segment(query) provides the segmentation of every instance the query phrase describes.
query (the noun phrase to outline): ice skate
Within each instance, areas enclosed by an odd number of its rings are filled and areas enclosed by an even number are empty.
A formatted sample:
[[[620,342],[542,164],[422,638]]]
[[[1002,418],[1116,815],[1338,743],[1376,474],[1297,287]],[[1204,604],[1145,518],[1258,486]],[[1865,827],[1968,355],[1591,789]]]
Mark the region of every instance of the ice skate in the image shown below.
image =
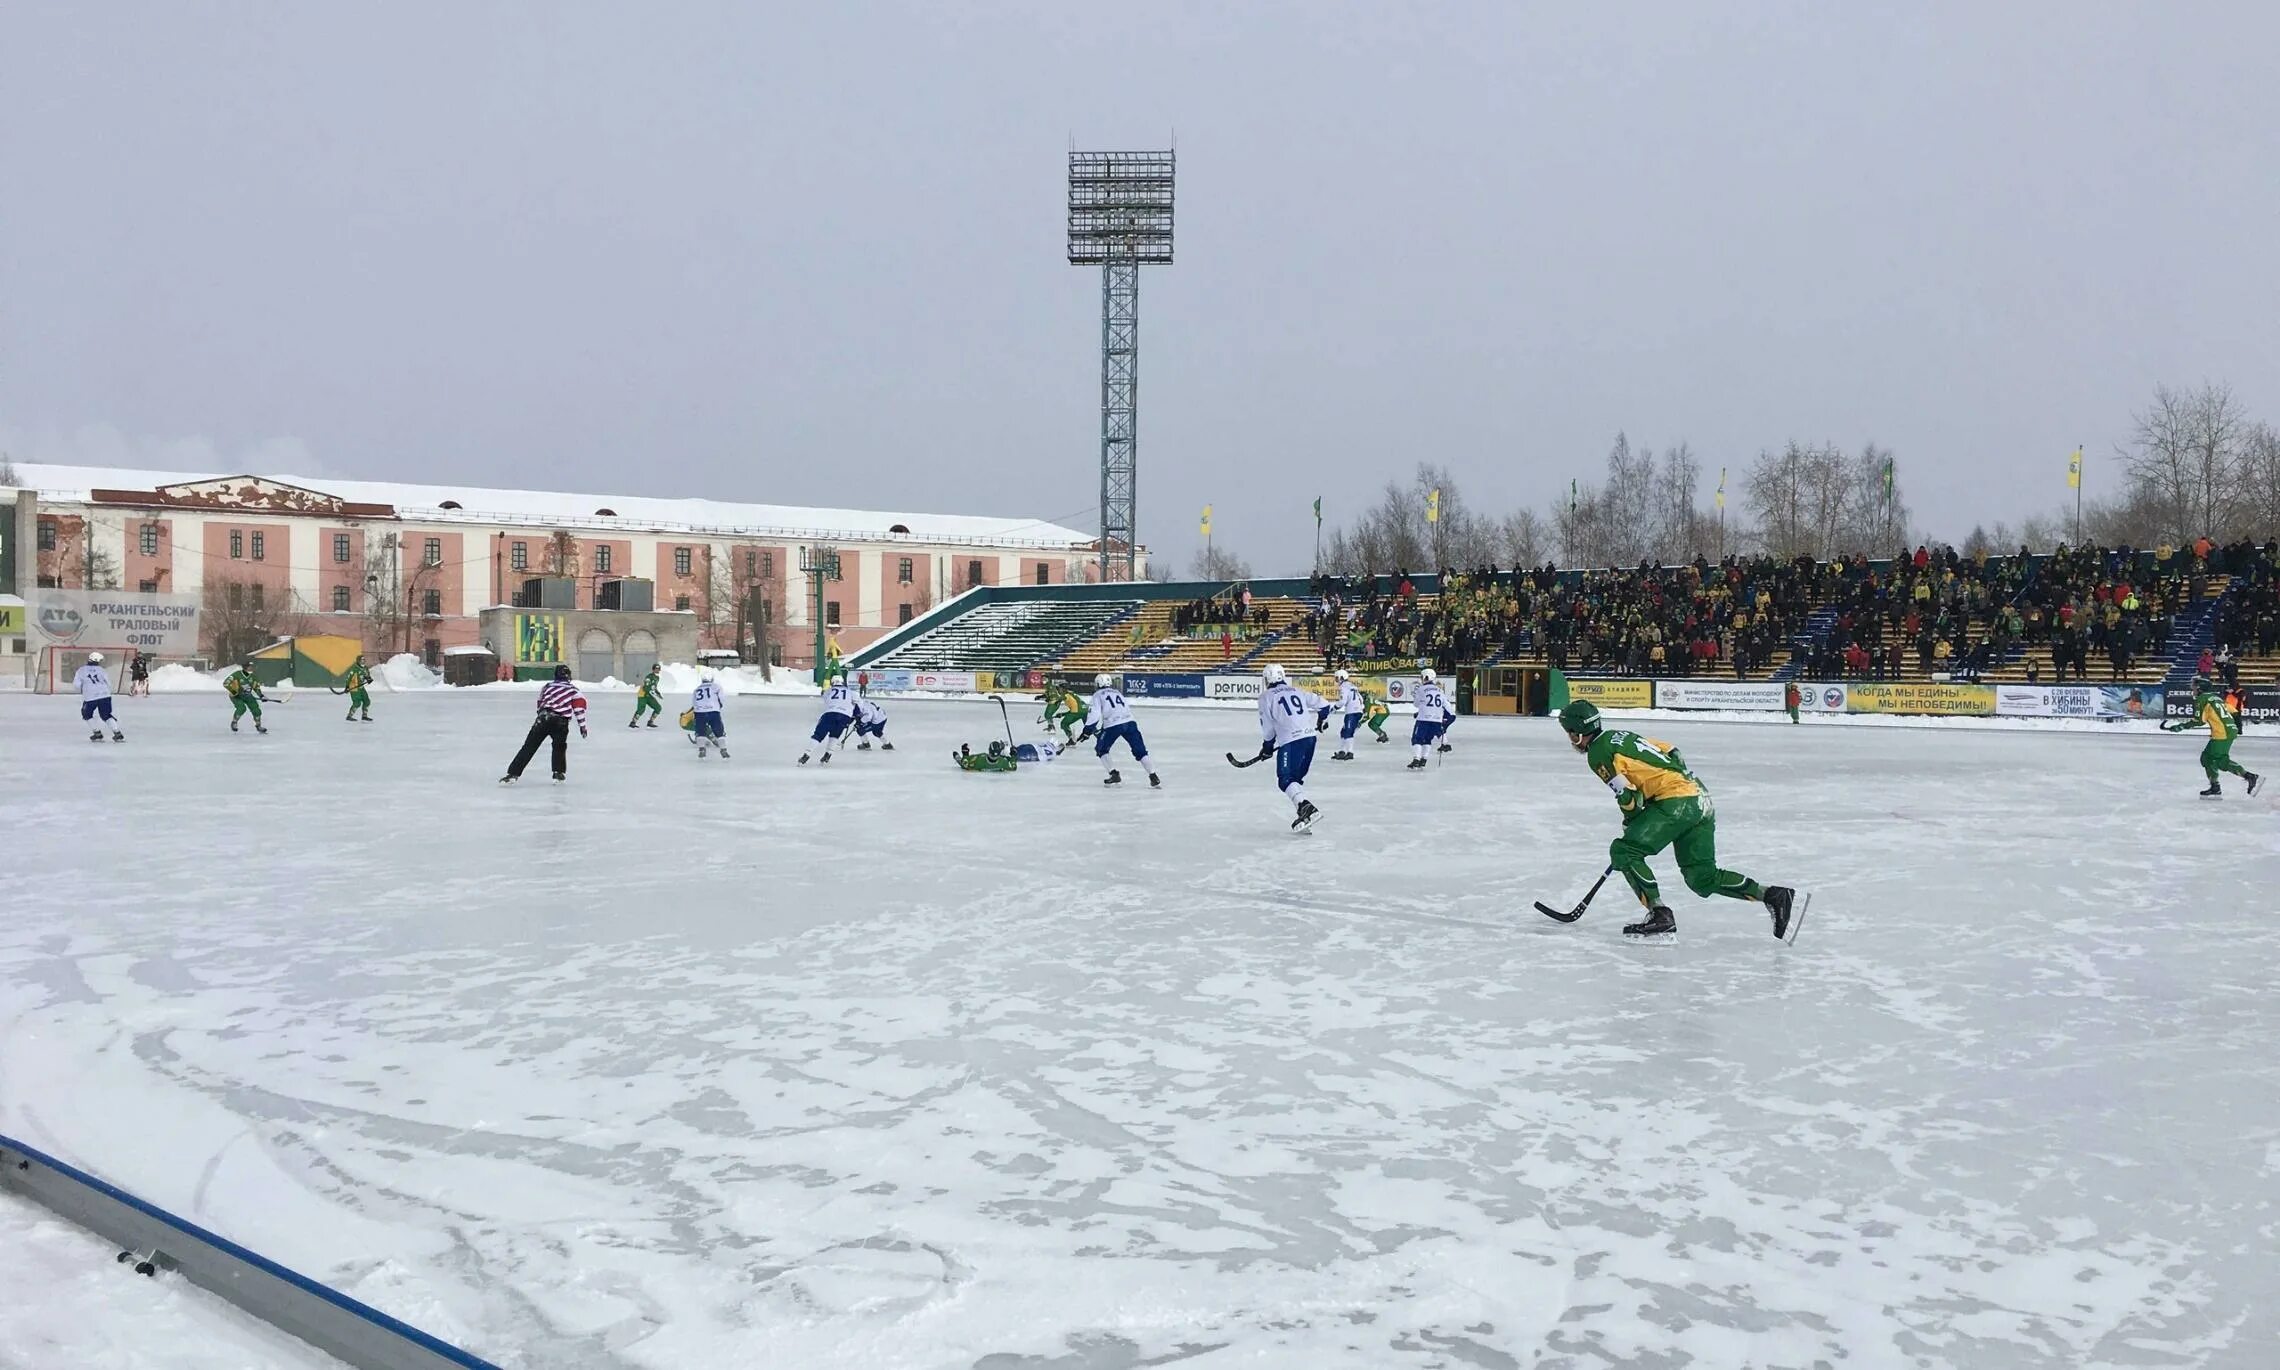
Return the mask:
[[[519,777],[512,774],[508,774],[502,776],[497,783],[501,785],[512,785],[518,782]]]
[[[856,751],[867,751],[871,750],[871,743],[867,740],[858,743]]]
[[[1319,809],[1309,800],[1301,800],[1297,807],[1296,814],[1291,824],[1292,831],[1309,832],[1319,816]]]
[[[114,728],[111,734],[111,740],[115,742],[123,742],[125,738],[122,730]]]
[[[104,736],[99,728],[90,732],[90,740],[96,742],[100,742],[104,740]]]
[[[1102,783],[1106,786],[1115,786],[1121,784],[1121,776],[1119,771],[1112,769],[1104,779]]]
[[[265,735],[267,731],[265,724],[257,720],[256,725],[256,733]]]
[[[566,775],[562,772],[554,772],[552,778],[556,783],[560,783],[566,781]]]
[[[1647,918],[1641,921],[1625,925],[1622,930],[1627,936],[1642,937],[1656,937],[1675,934],[1677,926],[1673,912],[1666,906],[1656,905],[1649,910]]]
[[[808,764],[810,757],[808,753],[804,753],[799,756],[797,764],[802,765]]]
[[[722,759],[728,759],[730,754],[724,745],[718,748],[718,753]]]
[[[1150,787],[1153,789],[1160,789],[1162,785],[1160,774],[1150,773]]]
[[[2251,797],[2257,796],[2260,792],[2263,785],[2264,778],[2260,773],[2248,772],[2245,777],[2247,795]]]
[[[894,746],[891,742],[883,741],[880,744],[880,751],[890,751],[894,750]]]
[[[651,718],[646,725],[649,728],[653,729],[659,726],[655,718]]]
[[[1764,890],[1763,901],[1771,914],[1773,935],[1784,942],[1793,944],[1801,925],[1804,912],[1809,903],[1809,894],[1800,902],[1798,892],[1788,887],[1770,886]]]
[[[1424,770],[1427,766],[1427,762],[1421,758],[1414,758],[1406,765],[1405,769],[1410,770]]]
[[[2221,783],[2213,779],[2207,788],[2197,793],[2199,798],[2206,799],[2222,799]]]
[[[828,765],[832,757],[832,752],[826,751],[821,755],[819,764]]]

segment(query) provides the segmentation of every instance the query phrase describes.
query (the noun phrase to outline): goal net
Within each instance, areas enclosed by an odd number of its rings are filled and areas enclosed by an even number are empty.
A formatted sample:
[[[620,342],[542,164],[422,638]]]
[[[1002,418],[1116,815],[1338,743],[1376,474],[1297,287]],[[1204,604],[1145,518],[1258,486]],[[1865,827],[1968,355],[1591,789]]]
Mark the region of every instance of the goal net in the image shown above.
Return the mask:
[[[42,648],[35,666],[33,689],[36,693],[65,694],[74,693],[73,679],[91,652],[100,652],[115,693],[123,696],[128,690],[127,663],[134,649],[102,644],[81,644],[66,647],[53,645]]]

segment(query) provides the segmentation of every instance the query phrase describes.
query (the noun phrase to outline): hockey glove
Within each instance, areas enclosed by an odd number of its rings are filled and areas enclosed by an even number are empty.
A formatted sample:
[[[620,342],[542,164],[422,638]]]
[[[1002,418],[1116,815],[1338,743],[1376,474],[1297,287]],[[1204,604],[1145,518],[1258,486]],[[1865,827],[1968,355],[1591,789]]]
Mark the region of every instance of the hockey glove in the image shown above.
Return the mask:
[[[1262,742],[1258,755],[1258,760],[1263,760],[1273,754],[1274,747],[1272,742]]]

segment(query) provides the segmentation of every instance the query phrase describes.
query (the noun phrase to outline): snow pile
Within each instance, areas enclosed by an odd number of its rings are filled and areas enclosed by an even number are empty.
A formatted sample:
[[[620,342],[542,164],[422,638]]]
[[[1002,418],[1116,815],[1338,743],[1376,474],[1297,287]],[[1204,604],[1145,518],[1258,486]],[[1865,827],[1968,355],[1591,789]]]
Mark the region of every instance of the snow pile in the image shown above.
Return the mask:
[[[382,663],[376,673],[377,682],[388,690],[416,690],[440,687],[443,682],[441,675],[427,667],[416,654],[400,653]]]
[[[187,664],[169,663],[158,667],[149,674],[149,685],[152,693],[187,693],[217,691],[222,689],[221,676],[202,673]]]

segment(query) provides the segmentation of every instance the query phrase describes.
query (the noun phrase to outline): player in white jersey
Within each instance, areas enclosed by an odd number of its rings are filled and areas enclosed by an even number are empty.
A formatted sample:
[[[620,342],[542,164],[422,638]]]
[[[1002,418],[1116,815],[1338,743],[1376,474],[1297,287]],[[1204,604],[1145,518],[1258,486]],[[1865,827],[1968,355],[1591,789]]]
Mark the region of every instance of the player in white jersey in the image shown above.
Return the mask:
[[[1351,760],[1355,758],[1350,746],[1352,740],[1362,726],[1367,711],[1362,691],[1351,681],[1348,670],[1340,669],[1335,674],[1339,689],[1336,711],[1343,719],[1339,737],[1339,747],[1332,755],[1332,760]]]
[[[1413,758],[1406,769],[1418,770],[1426,768],[1429,749],[1438,744],[1443,751],[1450,749],[1442,740],[1453,720],[1454,712],[1440,686],[1434,671],[1428,668],[1422,672],[1415,698],[1416,717],[1412,734]]]
[[[98,720],[90,734],[90,740],[99,742],[105,739],[101,723],[111,724],[111,741],[124,741],[124,736],[114,718],[112,706],[113,689],[110,677],[104,666],[102,652],[96,651],[88,654],[85,662],[75,674],[73,682],[82,699],[81,714],[83,723]]]
[[[1152,788],[1161,788],[1161,781],[1126,700],[1109,674],[1096,676],[1096,692],[1090,701],[1083,730],[1079,735],[1079,741],[1089,736],[1095,740],[1095,753],[1107,774],[1103,785],[1113,786],[1121,783],[1121,776],[1110,760],[1110,751],[1118,740],[1125,741],[1135,760],[1146,770]]]
[[[697,748],[697,754],[701,759],[708,754],[708,745],[717,748],[722,758],[726,759],[730,756],[725,745],[724,712],[725,696],[715,671],[707,668],[693,691],[690,706],[692,717],[690,735]]]
[[[1428,668],[1419,674],[1417,695],[1418,719],[1409,729],[1409,770],[1423,770],[1427,753],[1438,745],[1444,753],[1449,748],[1442,736],[1448,736],[1448,725],[1457,721],[1457,710],[1448,708],[1448,695],[1441,694],[1441,679]]]
[[[830,742],[842,739],[856,715],[856,695],[847,687],[844,675],[833,675],[823,697],[823,711],[811,736],[811,741],[822,746],[821,763],[827,764],[831,757]],[[811,752],[802,751],[798,764],[804,765],[810,760]]]
[[[881,750],[894,750],[893,744],[884,737],[887,718],[883,708],[866,696],[859,694],[855,698],[856,710],[854,721],[854,731],[859,740],[856,750],[871,750],[871,738],[878,737]]]
[[[1263,669],[1258,721],[1262,738],[1258,760],[1275,755],[1277,786],[1296,807],[1292,829],[1308,832],[1320,813],[1306,796],[1303,783],[1313,760],[1317,733],[1327,728],[1332,705],[1311,693],[1291,686],[1281,665],[1269,664]]]

